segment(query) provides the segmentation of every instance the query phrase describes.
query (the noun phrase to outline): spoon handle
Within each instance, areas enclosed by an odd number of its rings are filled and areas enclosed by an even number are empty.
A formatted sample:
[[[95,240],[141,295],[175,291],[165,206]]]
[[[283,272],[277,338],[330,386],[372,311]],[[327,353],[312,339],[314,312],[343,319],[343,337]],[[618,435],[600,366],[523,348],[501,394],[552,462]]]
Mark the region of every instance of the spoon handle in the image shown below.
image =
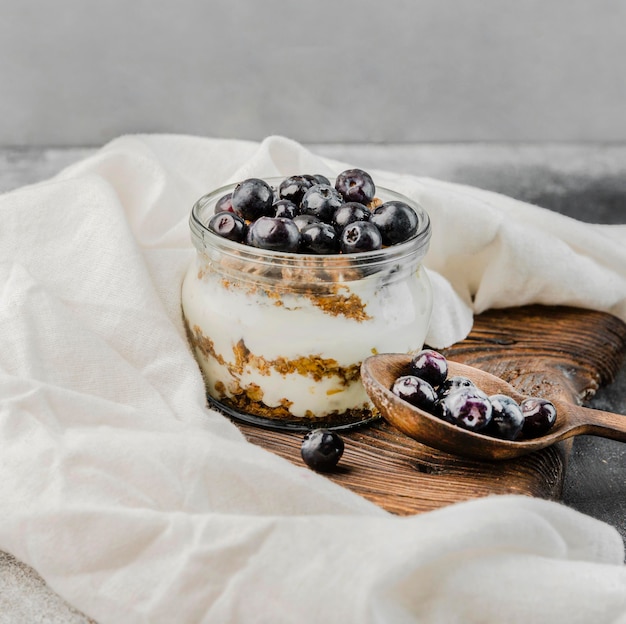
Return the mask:
[[[586,434],[599,436],[619,441],[626,442],[626,415],[618,414],[613,413],[581,406],[574,405],[569,408],[570,414],[577,421],[576,434]]]

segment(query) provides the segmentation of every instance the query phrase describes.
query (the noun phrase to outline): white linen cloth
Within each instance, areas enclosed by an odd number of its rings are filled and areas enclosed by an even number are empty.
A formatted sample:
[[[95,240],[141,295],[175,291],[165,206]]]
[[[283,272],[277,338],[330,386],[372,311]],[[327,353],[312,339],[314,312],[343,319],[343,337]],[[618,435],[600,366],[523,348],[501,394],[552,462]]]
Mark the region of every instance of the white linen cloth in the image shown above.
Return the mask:
[[[317,157],[295,142],[273,136],[260,143],[175,136],[125,136],[47,181],[0,196],[0,547],[35,568],[57,593],[100,623],[273,622],[443,622],[626,622],[626,573],[622,540],[613,528],[558,504],[522,496],[491,497],[412,517],[395,517],[308,469],[301,468],[246,442],[232,423],[206,407],[202,380],[186,342],[180,311],[180,282],[193,253],[187,223],[191,203],[213,187],[248,177],[310,172],[332,175],[349,166]],[[466,336],[475,311],[534,302],[571,304],[609,311],[626,321],[626,227],[589,225],[489,192],[428,179],[371,171],[377,183],[405,193],[422,203],[432,216],[433,238],[427,260],[437,297],[429,343],[441,347]]]

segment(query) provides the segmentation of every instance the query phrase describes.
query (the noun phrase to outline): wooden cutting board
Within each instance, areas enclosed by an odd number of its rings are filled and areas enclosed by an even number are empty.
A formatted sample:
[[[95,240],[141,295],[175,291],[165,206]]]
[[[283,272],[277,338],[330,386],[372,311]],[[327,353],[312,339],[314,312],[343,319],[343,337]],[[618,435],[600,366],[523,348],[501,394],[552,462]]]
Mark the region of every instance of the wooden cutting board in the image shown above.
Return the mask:
[[[490,462],[462,459],[419,444],[380,420],[372,425],[343,433],[346,449],[337,470],[327,477],[396,514],[412,514],[434,509],[451,503],[492,494],[524,494],[556,500],[561,495],[570,441],[518,459],[502,462]],[[443,351],[448,358],[473,365],[503,378],[524,393],[548,398],[559,396],[578,403],[587,399],[601,386],[611,381],[622,363],[626,347],[626,324],[608,314],[567,307],[528,306],[519,308],[489,311],[476,317],[472,332],[465,340]],[[300,455],[301,433],[279,432],[237,423],[247,439],[299,465],[303,465]]]

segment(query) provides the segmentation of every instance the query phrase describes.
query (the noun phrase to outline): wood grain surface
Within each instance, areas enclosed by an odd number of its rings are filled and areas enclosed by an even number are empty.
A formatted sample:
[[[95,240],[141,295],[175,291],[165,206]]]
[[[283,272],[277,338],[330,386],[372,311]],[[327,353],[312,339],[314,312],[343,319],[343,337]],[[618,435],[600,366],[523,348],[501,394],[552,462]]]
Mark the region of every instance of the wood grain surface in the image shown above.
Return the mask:
[[[451,503],[492,494],[518,493],[551,499],[560,498],[571,441],[565,442],[518,459],[496,462],[464,459],[432,449],[413,440],[382,420],[373,425],[342,433],[347,448],[337,470],[326,476],[394,513],[405,515],[431,510]],[[612,315],[570,307],[527,306],[519,308],[489,311],[477,316],[471,333],[465,340],[443,351],[451,359],[470,364],[503,378],[524,394],[566,399],[579,403],[592,395],[601,386],[610,382],[621,364],[626,348],[626,325]],[[299,452],[302,434],[267,430],[244,424],[237,424],[249,440],[299,465],[303,465]]]

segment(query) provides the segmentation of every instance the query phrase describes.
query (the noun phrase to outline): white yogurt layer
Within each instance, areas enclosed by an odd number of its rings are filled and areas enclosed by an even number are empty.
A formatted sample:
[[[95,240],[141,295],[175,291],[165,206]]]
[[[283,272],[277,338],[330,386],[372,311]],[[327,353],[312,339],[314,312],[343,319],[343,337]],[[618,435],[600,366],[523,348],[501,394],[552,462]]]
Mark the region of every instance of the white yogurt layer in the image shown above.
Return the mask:
[[[414,351],[422,347],[428,326],[432,304],[430,285],[422,268],[410,279],[390,279],[388,272],[383,278],[381,273],[343,284],[340,293],[344,296],[356,295],[364,305],[366,319],[361,320],[323,310],[306,294],[289,293],[268,295],[238,282],[232,282],[226,286],[221,275],[208,269],[200,255],[191,264],[181,292],[185,319],[192,333],[198,331],[211,342],[212,354],[196,347],[195,353],[206,380],[209,394],[219,400],[247,390],[269,407],[288,405],[292,416],[302,418],[322,417],[355,409],[369,408],[371,404],[358,377],[347,383],[340,373],[315,379],[312,373],[284,372],[274,363],[314,358],[335,361],[338,368],[356,371],[364,359],[374,353]],[[235,355],[242,342],[253,357],[243,366]]]

